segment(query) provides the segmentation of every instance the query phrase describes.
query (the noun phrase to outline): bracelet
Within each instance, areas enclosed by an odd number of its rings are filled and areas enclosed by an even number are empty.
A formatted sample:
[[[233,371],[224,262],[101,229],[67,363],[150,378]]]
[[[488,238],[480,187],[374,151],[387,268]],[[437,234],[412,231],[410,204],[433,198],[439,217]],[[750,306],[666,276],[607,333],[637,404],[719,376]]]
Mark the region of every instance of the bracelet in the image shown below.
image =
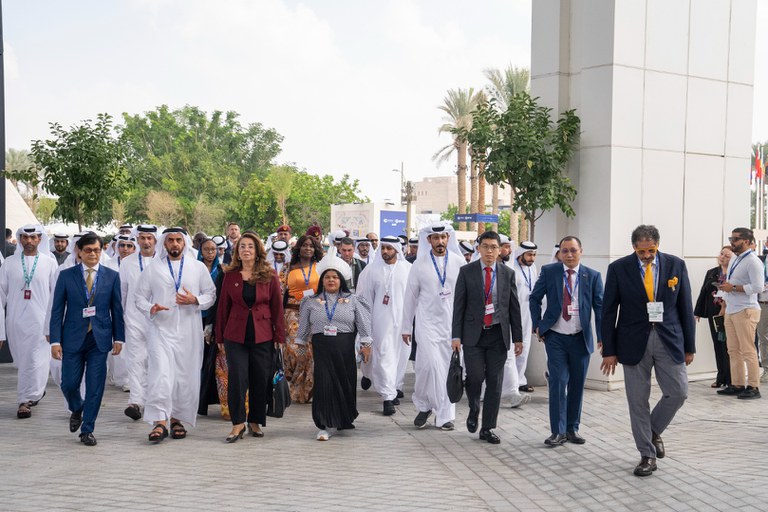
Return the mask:
[[[361,342],[361,348],[371,348],[371,344],[370,342],[364,343]]]

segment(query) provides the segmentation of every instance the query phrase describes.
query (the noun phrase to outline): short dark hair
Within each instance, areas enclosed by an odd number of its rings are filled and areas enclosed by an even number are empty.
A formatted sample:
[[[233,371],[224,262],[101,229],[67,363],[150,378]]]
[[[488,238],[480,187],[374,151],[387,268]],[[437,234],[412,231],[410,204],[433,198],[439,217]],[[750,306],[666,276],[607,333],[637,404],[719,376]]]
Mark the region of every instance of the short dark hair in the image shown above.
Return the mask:
[[[354,241],[349,237],[344,237],[339,240],[339,241],[341,245],[353,245],[354,247]]]
[[[581,247],[582,249],[582,244],[579,238],[575,236],[571,235],[567,235],[561,239],[557,245],[558,249],[564,242],[571,241],[575,241],[580,249]]]
[[[351,292],[346,281],[343,276],[338,270],[331,268],[324,270],[319,277],[319,281],[318,285],[317,294],[318,296],[324,292],[323,279],[326,274],[331,271],[337,274],[338,278],[340,281],[340,292],[346,294],[350,294]]]
[[[233,225],[240,227],[238,223],[236,222],[228,222],[226,226],[226,228],[228,228]]]
[[[5,228],[5,237],[8,238],[12,237],[13,232],[12,231],[10,228]]]
[[[97,243],[98,243],[101,249],[104,245],[103,239],[99,235],[94,232],[88,232],[77,240],[76,245],[79,250],[81,250],[85,247]]]
[[[732,229],[732,233],[735,233],[739,235],[739,237],[746,239],[751,242],[755,241],[754,233],[751,229],[744,227],[739,227]]]
[[[654,242],[658,245],[660,239],[660,235],[658,230],[655,226],[651,225],[638,225],[633,231],[631,235],[631,242],[633,246],[636,246],[639,241],[645,240],[649,240]]]
[[[489,230],[481,234],[477,239],[478,246],[485,240],[494,240],[501,245],[501,240],[499,235],[496,231]]]

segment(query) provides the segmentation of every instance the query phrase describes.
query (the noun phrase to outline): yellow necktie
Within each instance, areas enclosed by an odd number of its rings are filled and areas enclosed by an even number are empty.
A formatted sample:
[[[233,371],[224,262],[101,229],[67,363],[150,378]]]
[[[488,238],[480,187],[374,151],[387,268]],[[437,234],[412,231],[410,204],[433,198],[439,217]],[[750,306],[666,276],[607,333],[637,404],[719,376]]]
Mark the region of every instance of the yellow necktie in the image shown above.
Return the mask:
[[[654,301],[654,279],[652,267],[650,263],[645,266],[644,281],[644,285],[649,301],[652,302]]]
[[[93,275],[94,269],[90,268],[85,269],[87,272],[86,285],[88,292],[89,296],[92,292],[93,282]],[[88,332],[91,332],[92,328],[91,321],[89,320]],[[90,303],[86,305],[90,307]]]

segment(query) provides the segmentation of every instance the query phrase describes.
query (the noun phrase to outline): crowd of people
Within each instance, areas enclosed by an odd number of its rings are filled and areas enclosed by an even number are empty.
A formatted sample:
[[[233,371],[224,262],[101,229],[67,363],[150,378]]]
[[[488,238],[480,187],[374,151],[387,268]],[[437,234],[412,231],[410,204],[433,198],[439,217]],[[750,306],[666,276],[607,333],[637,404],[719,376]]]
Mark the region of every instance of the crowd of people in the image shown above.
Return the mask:
[[[717,362],[716,393],[741,399],[759,399],[759,358],[768,348],[768,262],[756,254],[753,232],[737,227],[718,257],[718,265],[707,272],[695,309],[685,261],[659,251],[660,235],[655,226],[639,225],[631,234],[632,253],[609,264],[605,278],[582,263],[583,245],[575,235],[561,238],[547,264],[537,268],[538,247],[528,240],[518,244],[501,234],[488,230],[473,241],[460,241],[451,225],[441,223],[421,228],[418,237],[353,237],[343,229],[325,236],[316,224],[298,236],[285,224],[265,239],[230,222],[224,235],[188,234],[182,227],[160,228],[151,224],[124,225],[107,245],[95,232],[49,238],[41,225],[26,225],[16,231],[17,249],[6,232],[6,258],[0,267],[0,344],[7,340],[17,369],[17,418],[28,418],[45,393],[49,373],[63,393],[70,412],[69,428],[86,445],[96,445],[95,425],[106,384],[128,391],[125,416],[149,423],[148,442],[183,438],[212,404],[220,404],[220,415],[233,424],[224,441],[234,443],[246,434],[263,438],[279,369],[286,378],[293,403],[310,403],[319,441],[328,441],[334,430],[355,428],[358,366],[361,374],[360,387],[378,394],[385,417],[394,414],[403,397],[407,362],[413,359],[415,427],[455,430],[456,404],[449,399],[446,383],[453,352],[462,354],[468,407],[466,429],[492,445],[501,441],[495,430],[502,398],[513,408],[523,407],[535,390],[526,379],[528,355],[533,337],[544,343],[547,358],[550,434],[543,442],[550,447],[587,442],[579,432],[587,368],[597,342],[606,376],[623,366],[632,432],[641,458],[633,474],[650,476],[666,453],[661,436],[687,398],[687,366],[694,360],[696,320],[707,317]],[[652,409],[649,402],[652,369],[663,393]]]

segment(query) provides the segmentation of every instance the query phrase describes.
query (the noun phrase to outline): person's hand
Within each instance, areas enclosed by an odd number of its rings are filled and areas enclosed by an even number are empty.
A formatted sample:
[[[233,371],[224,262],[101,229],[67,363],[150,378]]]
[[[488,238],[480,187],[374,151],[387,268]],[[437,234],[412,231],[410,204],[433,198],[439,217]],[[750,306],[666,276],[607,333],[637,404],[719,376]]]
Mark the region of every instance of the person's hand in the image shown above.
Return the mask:
[[[60,360],[62,359],[62,350],[61,345],[52,345],[51,348],[51,354],[53,359]]]
[[[615,374],[615,370],[618,363],[617,356],[604,356],[600,368],[603,374],[607,376]]]
[[[536,328],[535,333],[540,343],[541,342],[545,342],[545,338],[539,334],[539,330],[540,329]]]
[[[718,289],[728,293],[735,291],[735,285],[734,285],[727,281],[726,281],[722,283],[722,284],[718,286]]]
[[[699,322],[700,318],[699,316],[695,316],[696,323],[697,322]]]
[[[457,352],[460,351],[461,347],[461,341],[459,340],[452,340],[452,349]]]
[[[150,315],[154,315],[161,311],[167,311],[170,309],[166,307],[159,304],[154,304],[150,310]]]
[[[690,365],[693,362],[695,354],[693,353],[685,353],[685,362],[686,366]]]
[[[598,349],[600,354],[602,354],[602,350],[603,346],[602,341],[598,340],[597,345]]]
[[[182,287],[184,292],[185,293],[177,292],[176,297],[176,305],[194,305],[198,304],[197,297],[190,292],[186,287]]]
[[[523,343],[521,342],[514,342],[514,352],[515,356],[519,356],[522,354],[523,350]]]
[[[410,345],[411,337],[411,335],[406,334],[402,334],[402,337],[403,341],[406,345]]]
[[[113,345],[112,355],[115,356],[119,355],[121,352],[123,344],[121,343],[114,342]]]
[[[364,346],[366,347],[361,347],[360,351],[363,356],[363,359],[364,363],[368,363],[370,359],[371,355],[371,346]]]

